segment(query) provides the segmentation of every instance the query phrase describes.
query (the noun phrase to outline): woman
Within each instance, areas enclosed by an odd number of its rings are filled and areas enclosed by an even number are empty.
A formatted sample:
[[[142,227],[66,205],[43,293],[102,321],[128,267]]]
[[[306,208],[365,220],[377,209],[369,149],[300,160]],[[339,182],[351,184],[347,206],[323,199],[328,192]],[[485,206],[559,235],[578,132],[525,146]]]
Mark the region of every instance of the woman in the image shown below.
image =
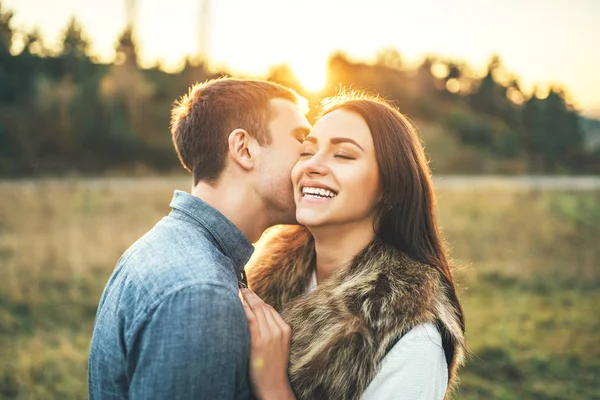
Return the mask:
[[[250,373],[257,398],[342,399],[365,398],[439,399],[448,394],[465,353],[463,313],[437,228],[434,214],[435,202],[428,164],[415,129],[403,115],[382,100],[355,94],[339,96],[331,101],[303,144],[302,155],[292,171],[297,220],[304,227],[285,227],[267,239],[249,267],[248,279],[252,290],[242,290],[252,343]]]

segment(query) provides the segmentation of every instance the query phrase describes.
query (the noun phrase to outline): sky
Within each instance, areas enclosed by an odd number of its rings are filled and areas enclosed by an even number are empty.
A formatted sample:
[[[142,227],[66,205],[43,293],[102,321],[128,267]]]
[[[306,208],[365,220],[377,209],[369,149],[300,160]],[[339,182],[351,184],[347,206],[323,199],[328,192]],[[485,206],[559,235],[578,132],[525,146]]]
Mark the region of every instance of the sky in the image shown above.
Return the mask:
[[[465,62],[479,72],[483,71],[492,55],[499,54],[506,69],[519,77],[524,89],[529,90],[536,84],[543,87],[559,85],[566,89],[574,103],[584,114],[600,116],[600,0],[367,0],[211,0],[209,4],[208,33],[206,50],[210,63],[216,68],[226,66],[229,71],[261,76],[274,64],[287,63],[307,88],[316,89],[324,83],[326,58],[334,51],[341,50],[356,60],[372,61],[378,52],[385,48],[396,48],[408,65],[417,64],[429,53]],[[92,42],[92,53],[105,61],[113,59],[116,42],[125,25],[125,0],[3,0],[3,7],[14,10],[13,27],[25,31],[38,27],[47,45],[56,46],[71,16],[78,18]],[[198,54],[200,49],[201,3],[209,0],[136,0],[136,31],[143,65],[150,66],[159,62],[168,71],[181,67],[184,56]]]

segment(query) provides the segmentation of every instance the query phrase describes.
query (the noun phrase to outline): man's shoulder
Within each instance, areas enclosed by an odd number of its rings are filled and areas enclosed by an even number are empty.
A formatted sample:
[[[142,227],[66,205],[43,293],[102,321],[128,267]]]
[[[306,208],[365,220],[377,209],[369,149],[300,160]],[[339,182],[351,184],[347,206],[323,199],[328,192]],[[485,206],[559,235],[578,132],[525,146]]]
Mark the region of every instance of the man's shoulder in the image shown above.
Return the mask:
[[[178,221],[166,216],[149,231],[124,252],[118,263],[117,268],[122,274],[126,275],[131,285],[143,291],[151,302],[181,288],[196,287],[202,288],[208,285],[215,285],[235,288],[238,280],[231,268],[231,260],[224,256],[215,244],[211,241],[207,232],[197,227],[190,227],[186,221]]]

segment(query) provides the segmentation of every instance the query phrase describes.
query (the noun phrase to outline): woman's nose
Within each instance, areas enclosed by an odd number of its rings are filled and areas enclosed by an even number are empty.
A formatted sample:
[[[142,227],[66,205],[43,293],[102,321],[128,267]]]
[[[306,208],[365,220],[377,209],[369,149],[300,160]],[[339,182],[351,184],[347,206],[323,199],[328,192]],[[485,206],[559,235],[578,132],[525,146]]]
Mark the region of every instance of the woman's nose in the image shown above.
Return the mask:
[[[324,175],[327,173],[327,169],[319,156],[316,155],[309,159],[305,161],[303,167],[303,171],[306,175],[310,176],[319,175]]]

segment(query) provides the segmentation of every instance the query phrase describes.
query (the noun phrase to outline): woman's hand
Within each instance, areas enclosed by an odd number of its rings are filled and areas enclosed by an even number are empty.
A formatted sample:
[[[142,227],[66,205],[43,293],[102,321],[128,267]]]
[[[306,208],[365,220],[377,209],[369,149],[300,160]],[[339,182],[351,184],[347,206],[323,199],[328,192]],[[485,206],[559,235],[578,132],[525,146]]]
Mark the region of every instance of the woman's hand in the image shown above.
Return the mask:
[[[251,338],[250,367],[250,377],[255,395],[261,400],[274,399],[296,399],[289,384],[287,371],[291,333],[290,328],[275,309],[263,301],[249,289],[241,289],[242,301],[245,310]]]

